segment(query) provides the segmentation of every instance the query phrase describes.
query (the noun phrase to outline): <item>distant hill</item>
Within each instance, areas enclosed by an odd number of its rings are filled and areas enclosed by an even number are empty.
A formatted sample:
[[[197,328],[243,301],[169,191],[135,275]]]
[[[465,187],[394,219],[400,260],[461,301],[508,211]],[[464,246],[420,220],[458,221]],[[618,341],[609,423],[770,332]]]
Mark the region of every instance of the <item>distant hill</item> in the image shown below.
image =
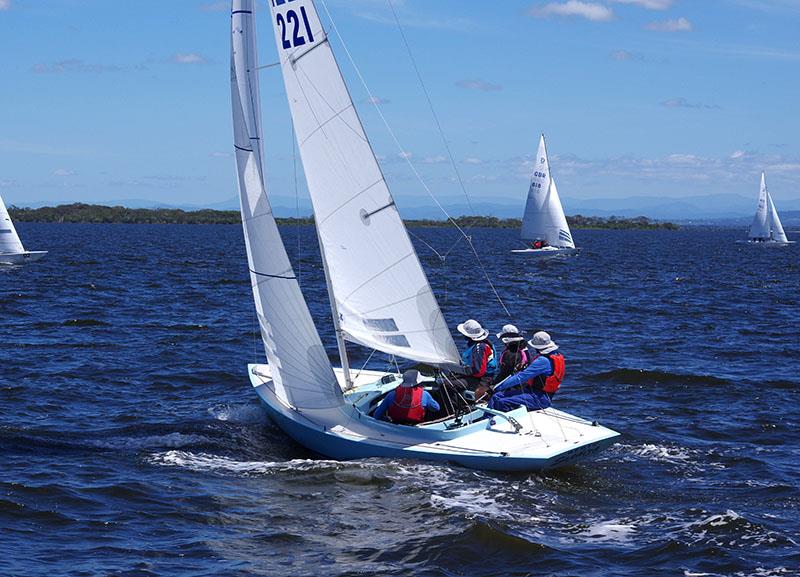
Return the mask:
[[[26,208],[9,207],[12,219],[21,222],[80,223],[175,224],[237,224],[241,223],[239,211],[229,210],[224,211],[207,209],[192,211],[174,208],[161,208],[149,209],[118,206],[114,207],[77,203],[52,207]],[[577,228],[614,229],[677,230],[678,226],[668,222],[653,221],[645,217],[627,218],[611,217],[607,218],[577,215],[568,218],[571,227]],[[503,219],[491,216],[462,216],[455,219],[460,227],[518,228],[522,225],[520,219]],[[412,219],[404,221],[410,226],[423,227],[446,226],[447,222],[443,220],[423,219]],[[277,219],[280,224],[313,224],[313,219],[307,217],[299,219],[289,218]]]

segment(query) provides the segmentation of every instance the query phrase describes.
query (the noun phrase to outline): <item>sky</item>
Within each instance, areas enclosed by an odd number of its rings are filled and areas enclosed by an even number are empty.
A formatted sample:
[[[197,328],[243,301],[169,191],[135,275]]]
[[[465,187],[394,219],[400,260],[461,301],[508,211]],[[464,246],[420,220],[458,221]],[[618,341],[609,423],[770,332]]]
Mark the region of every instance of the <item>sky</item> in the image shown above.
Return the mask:
[[[477,203],[523,203],[540,132],[547,135],[552,171],[566,205],[591,199],[668,198],[737,195],[757,198],[760,170],[766,170],[774,201],[800,199],[800,0],[390,0],[324,0],[342,37],[331,34],[332,44],[366,128],[399,206],[434,206],[405,161],[410,158],[440,201]],[[180,206],[232,206],[236,191],[230,114],[229,3],[212,0],[0,0],[0,193],[8,204],[141,201]],[[266,67],[261,73],[268,185],[275,204],[290,206],[306,196],[301,166],[295,179],[291,124],[279,69]],[[258,22],[262,65],[277,61],[267,6],[260,1]],[[402,145],[396,146],[377,112],[377,104]],[[361,84],[342,44],[342,39],[370,89]],[[427,106],[426,88],[437,116]]]

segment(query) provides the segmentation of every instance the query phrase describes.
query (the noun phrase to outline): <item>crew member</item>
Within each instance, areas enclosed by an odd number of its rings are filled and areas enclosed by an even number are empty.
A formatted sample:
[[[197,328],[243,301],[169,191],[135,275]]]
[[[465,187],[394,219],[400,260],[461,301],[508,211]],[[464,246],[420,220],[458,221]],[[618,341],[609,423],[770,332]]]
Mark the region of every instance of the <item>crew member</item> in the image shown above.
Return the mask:
[[[436,412],[440,411],[440,406],[433,398],[419,383],[421,379],[419,371],[412,369],[404,371],[402,383],[387,395],[373,413],[374,418],[385,420],[387,416],[393,423],[408,425],[416,425],[426,420],[426,411]]]
[[[528,366],[522,371],[510,376],[495,386],[493,394],[487,407],[505,412],[512,410],[520,406],[524,406],[531,410],[545,409],[551,405],[551,399],[559,388],[563,380],[565,372],[565,362],[563,354],[557,352],[559,348],[547,332],[541,331],[536,333],[528,343],[537,353]]]
[[[494,376],[494,383],[496,384],[501,382],[508,377],[525,369],[528,365],[532,357],[527,348],[524,338],[520,333],[516,326],[509,324],[504,326],[501,332],[496,336],[504,343],[505,348],[499,357],[498,368]]]
[[[461,357],[464,374],[460,379],[465,387],[473,391],[482,384],[491,384],[493,377],[497,370],[497,363],[495,349],[488,339],[489,331],[483,328],[476,320],[470,319],[458,325],[457,330],[466,338],[466,348]]]

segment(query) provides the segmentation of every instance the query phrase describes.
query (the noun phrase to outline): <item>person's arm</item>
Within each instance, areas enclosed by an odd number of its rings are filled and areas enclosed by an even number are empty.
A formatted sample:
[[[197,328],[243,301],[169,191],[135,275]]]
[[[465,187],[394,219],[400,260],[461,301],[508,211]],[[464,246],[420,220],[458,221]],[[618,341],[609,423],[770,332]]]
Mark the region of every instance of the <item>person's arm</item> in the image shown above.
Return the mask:
[[[383,418],[389,407],[394,401],[395,397],[395,391],[393,390],[386,396],[373,413],[373,417],[380,420]]]
[[[437,412],[440,410],[440,406],[437,402],[428,391],[423,391],[422,404],[424,408],[429,410],[433,412]]]
[[[503,390],[518,386],[532,378],[544,374],[549,374],[551,370],[550,362],[545,356],[540,356],[521,372],[512,375],[494,387],[495,392],[499,392]]]

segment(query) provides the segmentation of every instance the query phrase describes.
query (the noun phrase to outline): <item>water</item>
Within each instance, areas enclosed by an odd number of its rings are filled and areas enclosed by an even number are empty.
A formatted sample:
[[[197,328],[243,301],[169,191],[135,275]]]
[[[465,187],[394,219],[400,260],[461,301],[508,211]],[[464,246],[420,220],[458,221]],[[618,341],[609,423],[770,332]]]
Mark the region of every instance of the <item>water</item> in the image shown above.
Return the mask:
[[[261,360],[239,226],[36,225],[19,225],[27,246],[51,251],[44,261],[25,267],[0,269],[0,552],[0,576],[394,575],[451,576],[566,575],[800,575],[800,339],[797,332],[800,247],[768,249],[735,245],[742,231],[685,230],[677,233],[633,231],[575,231],[584,252],[577,258],[539,263],[507,253],[516,244],[514,231],[472,231],[489,273],[521,328],[549,330],[569,358],[568,377],[556,406],[624,432],[620,442],[594,461],[546,475],[489,473],[424,463],[381,460],[341,463],[317,459],[266,421],[246,378],[245,363]],[[421,247],[420,252],[451,326],[470,316],[497,331],[506,320],[480,272],[461,244],[444,266]],[[324,341],[336,358],[321,270],[310,229],[286,228],[286,241],[299,273]],[[413,231],[443,251],[457,238],[451,230],[426,229]],[[353,365],[361,366],[367,354],[354,351]],[[373,358],[371,366],[382,369],[386,360]]]

